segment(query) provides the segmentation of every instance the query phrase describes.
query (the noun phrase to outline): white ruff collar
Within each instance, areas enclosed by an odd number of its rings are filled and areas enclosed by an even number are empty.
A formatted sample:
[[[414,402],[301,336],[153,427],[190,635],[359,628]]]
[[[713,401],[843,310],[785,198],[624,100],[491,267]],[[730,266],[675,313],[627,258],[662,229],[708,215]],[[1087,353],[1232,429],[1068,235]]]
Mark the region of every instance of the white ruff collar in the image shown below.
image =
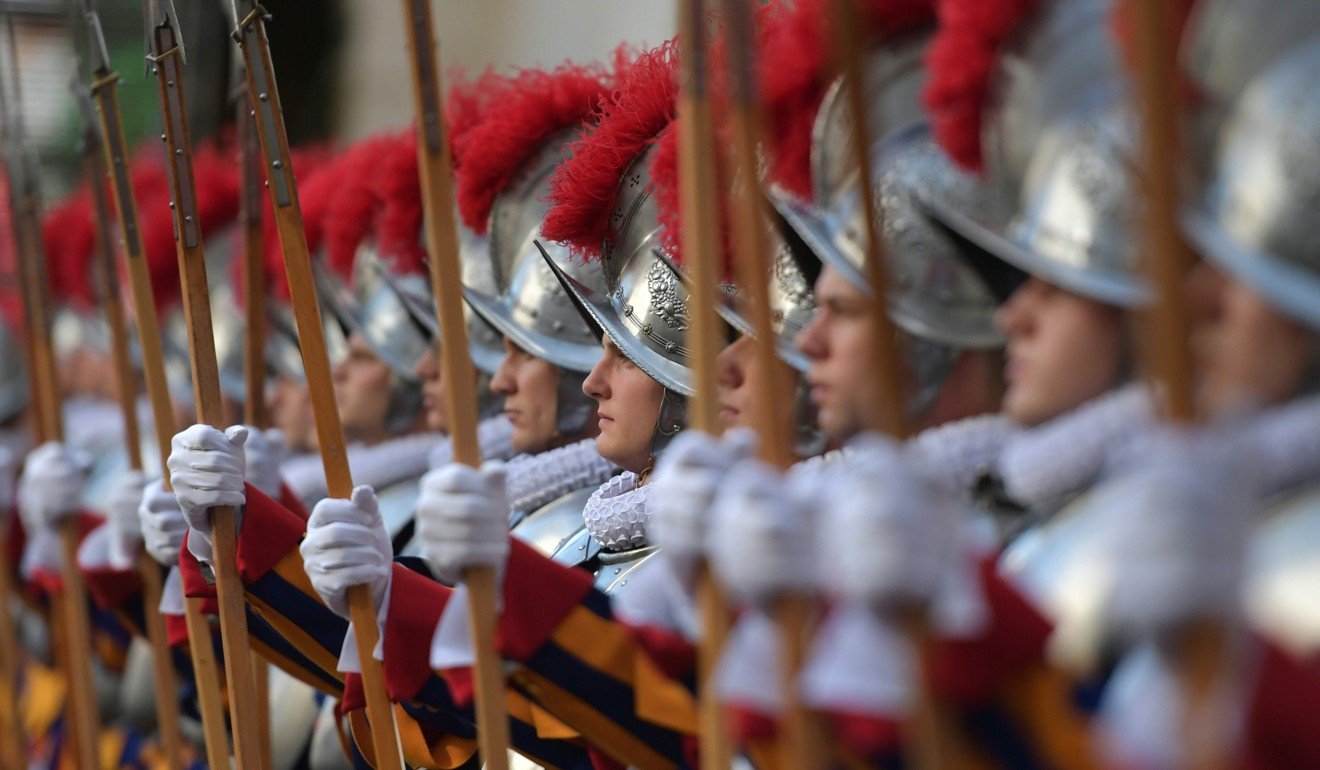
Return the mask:
[[[1038,505],[1084,489],[1095,482],[1107,462],[1133,438],[1151,425],[1155,410],[1149,392],[1141,385],[1129,385],[1099,397],[1039,427],[1019,432],[1008,440],[998,460],[998,470],[1004,489],[1015,502],[1025,506]]]
[[[511,509],[529,513],[570,492],[601,484],[617,472],[616,466],[603,458],[596,449],[595,439],[585,439],[574,443],[533,455],[528,454],[516,456],[507,463],[507,491]]]
[[[586,529],[606,550],[618,552],[647,545],[646,530],[650,515],[648,503],[650,486],[637,486],[637,474],[630,472],[624,472],[601,485],[588,501],[583,512]]]

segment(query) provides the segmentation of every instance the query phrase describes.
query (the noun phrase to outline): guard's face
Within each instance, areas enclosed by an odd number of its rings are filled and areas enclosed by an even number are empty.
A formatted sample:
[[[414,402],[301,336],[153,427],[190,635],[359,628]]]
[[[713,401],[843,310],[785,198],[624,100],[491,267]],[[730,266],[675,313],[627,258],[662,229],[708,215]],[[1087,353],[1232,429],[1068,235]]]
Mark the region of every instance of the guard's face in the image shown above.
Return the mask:
[[[815,287],[817,309],[811,321],[800,333],[796,345],[811,360],[807,377],[812,401],[818,411],[817,419],[821,430],[831,443],[839,443],[855,435],[872,422],[875,405],[874,391],[869,379],[874,355],[874,327],[871,315],[873,302],[835,270],[827,266],[822,270]]]
[[[608,338],[604,343],[604,355],[583,382],[583,391],[597,401],[599,433],[596,450],[606,459],[626,470],[641,473],[651,464],[650,445],[664,395],[663,387],[625,357]]]
[[[346,358],[333,369],[333,379],[338,409],[346,438],[351,441],[374,443],[387,438],[386,423],[389,408],[392,374],[387,364],[379,359],[359,334],[355,333],[349,337]]]
[[[414,369],[422,383],[421,390],[424,415],[427,429],[448,435],[451,428],[447,403],[447,385],[442,376],[435,346],[427,346],[426,351]]]
[[[512,445],[518,453],[535,453],[545,451],[554,445],[559,436],[556,422],[559,372],[553,364],[529,354],[505,337],[504,342],[505,356],[491,381],[491,391],[504,397],[504,413],[513,426]]]
[[[1016,290],[995,316],[996,323],[1007,336],[1003,413],[1022,426],[1038,425],[1075,408],[1115,387],[1122,368],[1124,327],[1120,310],[1066,291],[1033,277]]]
[[[281,431],[288,446],[295,451],[304,452],[313,451],[316,447],[315,425],[311,407],[309,393],[305,385],[281,376],[276,378],[271,389],[270,407],[272,424]]]
[[[716,359],[716,368],[719,402],[719,418],[723,428],[744,427],[753,427],[754,400],[757,390],[763,387],[762,376],[754,361],[755,341],[749,336],[741,335],[722,350]],[[774,394],[780,402],[775,404],[774,413],[791,422],[795,414],[794,393],[790,385],[797,385],[797,372],[776,356],[775,364],[782,387]]]
[[[1231,279],[1208,264],[1201,263],[1194,269],[1189,279],[1189,291],[1193,313],[1192,347],[1198,375],[1197,404],[1206,414],[1214,416],[1232,415],[1287,401],[1297,395],[1315,351],[1315,338],[1307,329],[1276,312],[1266,300],[1247,286]]]

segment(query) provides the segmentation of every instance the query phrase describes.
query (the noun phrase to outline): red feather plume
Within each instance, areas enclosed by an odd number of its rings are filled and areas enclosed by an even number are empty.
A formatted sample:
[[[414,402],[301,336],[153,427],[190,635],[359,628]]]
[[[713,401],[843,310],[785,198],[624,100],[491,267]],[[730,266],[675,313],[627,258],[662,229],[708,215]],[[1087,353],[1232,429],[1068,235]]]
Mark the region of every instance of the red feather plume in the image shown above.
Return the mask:
[[[309,214],[308,185],[300,180],[316,178],[322,169],[329,166],[336,158],[336,151],[326,143],[312,143],[291,150],[300,199],[309,251],[314,255],[320,243],[319,217],[314,228]],[[262,195],[262,241],[267,283],[268,295],[286,304],[291,296],[284,264],[283,254],[274,220],[273,209],[269,195]],[[242,282],[236,274],[234,286],[242,288]],[[311,200],[311,211],[316,212],[317,201]],[[239,274],[242,270],[241,264],[234,267]]]
[[[424,223],[423,205],[417,161],[417,142],[415,132],[410,131],[400,136],[398,141],[386,151],[374,183],[375,193],[382,201],[375,235],[382,258],[390,260],[392,269],[405,274],[424,272],[426,245],[421,231]],[[452,164],[457,167],[469,134],[481,121],[485,109],[500,95],[508,80],[488,69],[475,80],[470,80],[461,72],[452,73],[446,93],[445,117]]]
[[[85,182],[73,193],[45,212],[41,225],[47,263],[52,300],[83,310],[96,307],[97,299],[92,277],[93,258],[98,236],[90,190]]]
[[[611,78],[602,64],[576,65],[567,62],[549,71],[525,69],[509,79],[461,142],[462,151],[457,160],[456,193],[458,208],[465,224],[480,235],[487,231],[489,214],[496,198],[524,163],[541,150],[547,139],[559,132],[580,126],[594,112],[609,93]]]
[[[182,294],[171,210],[168,173],[161,158],[148,146],[138,153],[131,166],[130,175],[139,217],[139,230],[145,259],[151,279],[154,300],[158,313],[162,314],[169,308],[179,303]]]
[[[939,29],[928,52],[929,79],[923,92],[923,100],[931,116],[933,135],[954,161],[972,171],[983,171],[984,164],[981,138],[985,104],[989,93],[990,81],[1002,43],[1035,8],[1036,0],[938,0]]]
[[[677,92],[677,55],[673,40],[643,53],[630,66],[616,89],[601,106],[601,117],[595,130],[585,135],[571,147],[571,156],[560,165],[552,178],[548,195],[551,207],[542,225],[542,233],[548,238],[569,246],[573,254],[589,259],[599,258],[602,242],[609,234],[609,222],[614,196],[624,172],[674,118]]]
[[[329,190],[321,226],[324,238],[326,264],[332,271],[346,280],[351,280],[358,247],[373,230],[381,202],[373,188],[373,180],[379,169],[382,156],[400,139],[396,133],[367,139],[350,148],[337,164],[335,185]]]

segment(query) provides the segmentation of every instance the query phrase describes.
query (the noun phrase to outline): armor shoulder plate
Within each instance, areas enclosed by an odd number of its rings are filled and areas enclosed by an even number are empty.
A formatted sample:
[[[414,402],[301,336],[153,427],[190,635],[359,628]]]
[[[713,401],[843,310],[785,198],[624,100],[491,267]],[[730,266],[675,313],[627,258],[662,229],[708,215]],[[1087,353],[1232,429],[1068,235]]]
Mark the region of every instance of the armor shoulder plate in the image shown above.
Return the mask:
[[[583,531],[583,509],[598,486],[592,485],[564,495],[527,514],[512,530],[512,534],[532,546],[544,556],[552,556],[580,531]]]
[[[1077,496],[1052,517],[1023,533],[1005,549],[999,560],[999,571],[1022,591],[1056,625],[1049,645],[1055,662],[1077,671],[1086,671],[1094,663],[1101,642],[1100,615],[1106,589],[1103,578],[1105,567],[1096,533],[1100,517],[1114,504],[1102,498],[1109,492],[1102,486]]]
[[[629,585],[631,577],[657,553],[658,549],[652,545],[621,552],[602,552],[599,557],[600,566],[596,573],[595,587],[607,594],[617,595]]]

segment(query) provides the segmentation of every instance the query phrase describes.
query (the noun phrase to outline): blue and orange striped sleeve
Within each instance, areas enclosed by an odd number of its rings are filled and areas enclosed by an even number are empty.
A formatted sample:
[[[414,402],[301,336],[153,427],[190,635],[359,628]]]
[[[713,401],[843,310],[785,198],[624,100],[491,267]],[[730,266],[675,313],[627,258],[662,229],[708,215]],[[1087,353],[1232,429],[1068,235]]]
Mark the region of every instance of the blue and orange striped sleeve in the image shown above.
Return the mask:
[[[461,700],[453,692],[448,681],[429,668],[430,641],[440,617],[448,603],[452,589],[396,563],[383,636],[383,669],[391,698],[399,704],[396,716],[409,763],[442,768],[456,768],[469,761],[476,750],[474,718],[470,696]],[[575,733],[515,691],[507,690],[505,694],[513,749],[544,767],[572,770],[591,767],[585,748]],[[345,708],[360,708],[359,695],[350,686],[346,691]]]
[[[615,618],[609,597],[594,588],[591,574],[556,563],[513,538],[503,591],[504,610],[497,627],[497,646],[503,658],[519,665],[509,674],[512,687],[532,704],[575,732],[598,753],[615,762],[650,770],[668,770],[695,766],[696,715],[690,658],[678,653],[657,654],[647,635]],[[466,671],[444,671],[457,700],[464,703],[471,698],[470,674]]]

